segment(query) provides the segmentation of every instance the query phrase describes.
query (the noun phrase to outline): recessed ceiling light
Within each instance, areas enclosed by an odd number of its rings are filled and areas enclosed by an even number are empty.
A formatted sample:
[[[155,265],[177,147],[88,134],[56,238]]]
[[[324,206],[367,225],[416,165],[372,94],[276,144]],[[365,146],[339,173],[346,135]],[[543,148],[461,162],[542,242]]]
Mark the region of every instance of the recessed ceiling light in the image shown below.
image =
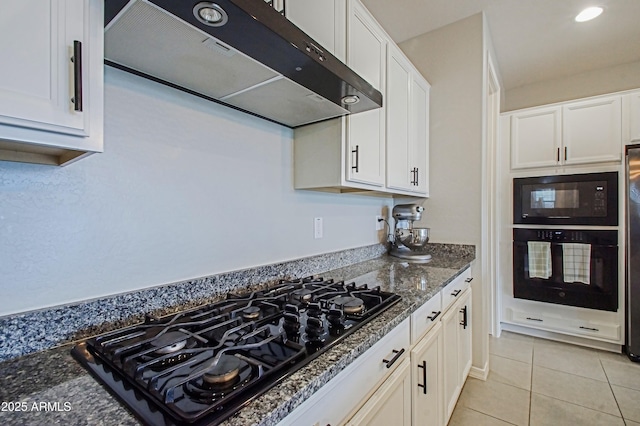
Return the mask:
[[[601,7],[596,6],[592,7],[589,7],[583,10],[575,17],[575,21],[578,22],[585,22],[593,19],[597,17],[603,12],[603,8]]]

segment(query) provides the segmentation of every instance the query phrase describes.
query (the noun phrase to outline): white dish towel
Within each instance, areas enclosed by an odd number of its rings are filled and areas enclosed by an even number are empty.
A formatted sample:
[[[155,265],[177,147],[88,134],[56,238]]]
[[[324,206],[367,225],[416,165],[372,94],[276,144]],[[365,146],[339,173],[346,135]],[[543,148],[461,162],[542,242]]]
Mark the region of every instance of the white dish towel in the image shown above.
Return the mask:
[[[552,269],[551,262],[551,252],[550,248],[551,246],[549,242],[527,241],[528,249],[529,277],[547,279],[551,276]]]
[[[562,243],[563,253],[563,270],[564,282],[578,282],[589,285],[590,281],[591,244],[573,243]]]

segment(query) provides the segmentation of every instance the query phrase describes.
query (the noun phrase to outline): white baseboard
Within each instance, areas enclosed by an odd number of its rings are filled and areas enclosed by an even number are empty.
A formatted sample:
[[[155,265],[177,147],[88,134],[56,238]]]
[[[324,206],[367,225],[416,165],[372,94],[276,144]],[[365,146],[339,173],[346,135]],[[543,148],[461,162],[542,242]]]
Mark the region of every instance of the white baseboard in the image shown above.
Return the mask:
[[[481,368],[480,367],[472,366],[469,373],[469,376],[473,378],[485,381],[487,380],[489,373],[489,362],[487,361],[485,365]]]

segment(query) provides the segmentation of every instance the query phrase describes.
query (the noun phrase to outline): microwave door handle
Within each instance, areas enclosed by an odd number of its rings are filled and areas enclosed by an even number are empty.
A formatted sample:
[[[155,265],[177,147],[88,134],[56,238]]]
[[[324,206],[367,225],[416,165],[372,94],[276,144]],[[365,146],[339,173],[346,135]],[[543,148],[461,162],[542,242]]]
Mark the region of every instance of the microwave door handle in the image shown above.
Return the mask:
[[[553,219],[568,219],[572,217],[568,216],[548,216],[548,218]]]

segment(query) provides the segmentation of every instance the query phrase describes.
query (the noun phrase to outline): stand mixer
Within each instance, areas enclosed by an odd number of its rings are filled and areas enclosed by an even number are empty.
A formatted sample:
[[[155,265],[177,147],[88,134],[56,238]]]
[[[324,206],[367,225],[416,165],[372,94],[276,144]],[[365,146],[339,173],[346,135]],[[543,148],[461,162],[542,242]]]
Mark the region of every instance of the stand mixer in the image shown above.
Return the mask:
[[[394,237],[391,248],[390,255],[396,257],[409,260],[424,262],[431,260],[431,255],[427,254],[422,251],[429,239],[429,228],[413,228],[413,222],[421,219],[422,213],[425,207],[415,204],[403,204],[394,206],[392,211],[392,215],[395,220],[394,233]],[[401,225],[407,225],[403,228]]]

